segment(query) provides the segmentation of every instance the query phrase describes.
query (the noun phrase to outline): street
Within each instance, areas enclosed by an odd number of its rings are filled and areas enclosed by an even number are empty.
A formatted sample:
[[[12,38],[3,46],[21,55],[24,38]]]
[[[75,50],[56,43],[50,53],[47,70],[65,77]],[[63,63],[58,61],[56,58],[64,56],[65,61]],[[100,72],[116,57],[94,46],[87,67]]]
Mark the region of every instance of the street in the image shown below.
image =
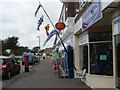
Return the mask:
[[[46,60],[42,60],[39,64],[33,65],[33,67],[31,67],[30,72],[24,72],[21,74],[13,78],[12,80],[12,77],[8,83],[3,85],[3,88],[88,88],[86,89],[91,90],[90,88],[83,83],[80,79],[70,78],[71,79],[63,78],[59,78],[57,74],[55,74],[53,68],[52,70],[52,66],[48,59],[44,59]]]
[[[21,61],[20,60],[21,69],[20,74],[12,76],[10,79],[3,79],[2,82],[2,87],[3,87],[15,79],[17,79],[19,76],[20,75],[23,73],[24,73],[24,64],[23,66]],[[30,70],[32,67],[33,66],[29,66]]]

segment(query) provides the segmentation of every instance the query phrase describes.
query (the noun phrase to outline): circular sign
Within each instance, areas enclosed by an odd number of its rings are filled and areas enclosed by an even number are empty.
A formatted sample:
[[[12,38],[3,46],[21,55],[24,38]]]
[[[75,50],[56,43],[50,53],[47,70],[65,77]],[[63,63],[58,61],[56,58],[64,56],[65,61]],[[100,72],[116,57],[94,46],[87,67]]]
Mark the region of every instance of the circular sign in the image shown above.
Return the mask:
[[[55,24],[55,27],[59,30],[63,30],[66,26],[63,22],[59,22]]]

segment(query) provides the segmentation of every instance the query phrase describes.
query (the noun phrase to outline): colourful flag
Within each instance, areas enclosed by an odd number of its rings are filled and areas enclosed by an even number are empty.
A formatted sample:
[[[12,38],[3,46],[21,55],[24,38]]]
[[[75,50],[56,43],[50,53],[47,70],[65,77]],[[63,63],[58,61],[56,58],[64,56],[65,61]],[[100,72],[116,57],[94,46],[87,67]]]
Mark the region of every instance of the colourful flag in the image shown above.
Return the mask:
[[[39,10],[42,5],[40,3],[36,10],[35,14],[35,18]]]
[[[46,44],[56,32],[56,30],[52,30],[43,44],[44,47]]]
[[[57,60],[58,58],[58,54],[56,52],[54,55],[53,53],[51,59],[53,60]]]
[[[42,15],[38,21],[37,30],[41,30],[39,28],[43,21],[44,16]]]
[[[45,25],[46,34],[48,37],[49,33],[50,32],[48,32],[50,27],[48,23],[46,27]]]
[[[49,34],[49,32],[47,30],[46,33],[47,37]]]

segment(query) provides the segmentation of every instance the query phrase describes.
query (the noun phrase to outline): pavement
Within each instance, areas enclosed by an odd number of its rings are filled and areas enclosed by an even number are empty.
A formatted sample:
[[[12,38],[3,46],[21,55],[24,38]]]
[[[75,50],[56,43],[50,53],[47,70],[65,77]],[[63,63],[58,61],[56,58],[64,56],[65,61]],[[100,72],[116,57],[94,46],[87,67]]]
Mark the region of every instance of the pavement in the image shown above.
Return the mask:
[[[52,66],[48,59],[44,59],[46,60],[42,60],[39,64],[33,65],[32,70],[31,68],[29,72],[25,72],[16,77],[16,78],[3,87],[3,89],[7,89],[5,90],[12,88],[81,88],[81,90],[85,89],[84,88],[88,90],[93,90],[90,88],[79,79],[71,78],[70,79],[66,78],[59,78],[57,74],[55,74],[53,68],[52,70]]]

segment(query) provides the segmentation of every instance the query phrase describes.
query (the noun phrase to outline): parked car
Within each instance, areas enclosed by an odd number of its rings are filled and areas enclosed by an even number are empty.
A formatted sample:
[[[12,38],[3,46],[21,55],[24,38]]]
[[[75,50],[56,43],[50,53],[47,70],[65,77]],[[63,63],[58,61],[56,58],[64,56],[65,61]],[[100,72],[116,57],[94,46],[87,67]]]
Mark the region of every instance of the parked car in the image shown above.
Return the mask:
[[[0,72],[2,72],[1,75],[2,73],[2,78],[5,78],[10,79],[11,76],[21,73],[20,72],[21,67],[20,64],[15,58],[7,56],[0,56]]]

